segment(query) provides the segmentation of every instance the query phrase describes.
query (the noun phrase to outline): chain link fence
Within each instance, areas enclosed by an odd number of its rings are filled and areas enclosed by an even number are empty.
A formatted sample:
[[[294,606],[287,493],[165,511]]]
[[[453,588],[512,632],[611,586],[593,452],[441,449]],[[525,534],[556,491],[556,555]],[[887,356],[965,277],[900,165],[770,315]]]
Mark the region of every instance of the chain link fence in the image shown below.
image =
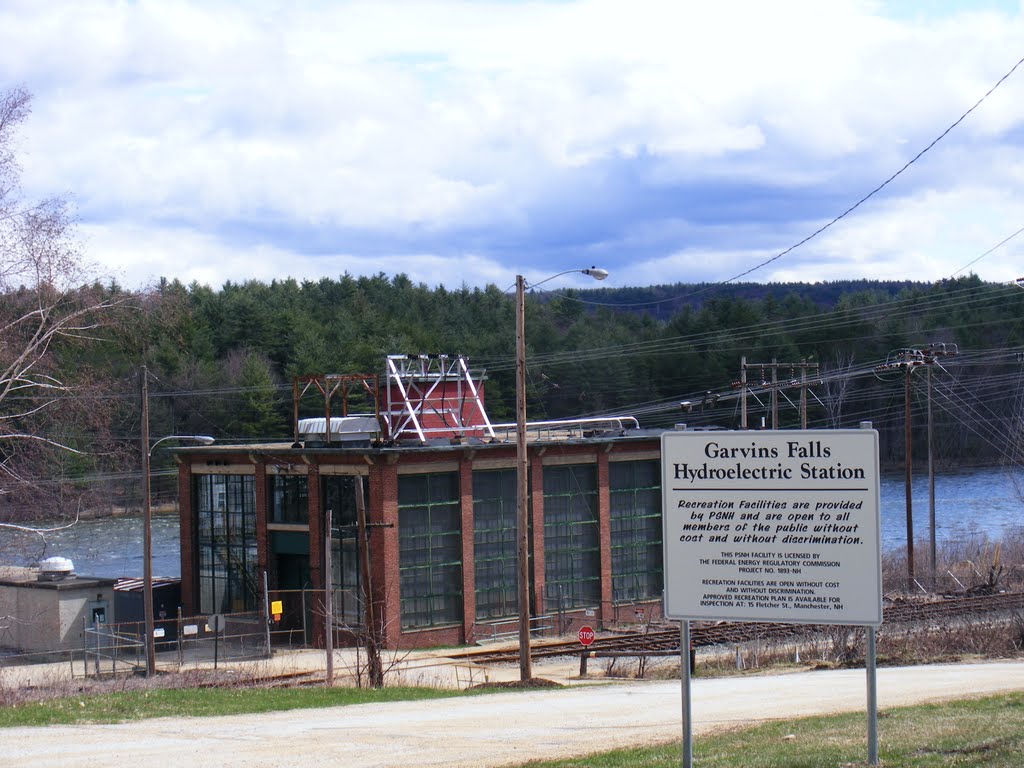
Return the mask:
[[[156,621],[154,627],[154,642],[158,669],[180,669],[185,666],[203,665],[270,658],[270,634],[267,619],[261,612],[190,616]],[[146,668],[145,647],[145,624],[141,621],[87,627],[83,633],[82,665],[78,665],[72,657],[72,671],[75,676],[90,676],[144,673]]]

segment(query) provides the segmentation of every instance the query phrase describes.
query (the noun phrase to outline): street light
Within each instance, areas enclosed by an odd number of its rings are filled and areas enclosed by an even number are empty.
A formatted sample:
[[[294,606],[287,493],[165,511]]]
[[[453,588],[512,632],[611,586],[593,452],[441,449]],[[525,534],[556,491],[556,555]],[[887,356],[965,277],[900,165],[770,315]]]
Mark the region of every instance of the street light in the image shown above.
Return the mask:
[[[213,437],[202,435],[173,435],[162,437],[149,446],[148,406],[144,404],[143,432],[142,471],[144,479],[144,563],[143,588],[146,660],[146,675],[151,678],[156,672],[155,642],[154,633],[152,558],[152,523],[150,461],[153,451],[160,443],[171,440],[197,442],[204,445],[211,445],[214,441]]]
[[[525,315],[525,293],[526,281],[522,275],[516,275],[516,420],[517,538],[519,633],[519,650],[521,681],[532,679],[532,663],[530,647],[529,571],[528,478],[526,436]],[[601,281],[608,276],[607,270],[595,267],[581,269],[573,269],[560,272],[531,285],[535,287],[565,274],[580,273]]]

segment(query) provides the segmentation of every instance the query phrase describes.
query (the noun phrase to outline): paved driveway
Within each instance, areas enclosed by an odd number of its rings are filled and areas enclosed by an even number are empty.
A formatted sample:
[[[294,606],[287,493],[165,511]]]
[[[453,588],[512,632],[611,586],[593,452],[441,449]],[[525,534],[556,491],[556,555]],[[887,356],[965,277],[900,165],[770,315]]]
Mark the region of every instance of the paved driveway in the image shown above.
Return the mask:
[[[214,718],[168,718],[118,725],[60,726],[30,729],[0,729],[0,752],[4,765],[44,768],[126,765],[138,768],[153,766],[243,766],[247,768],[329,765],[364,768],[406,766],[513,766],[532,759],[576,755],[617,747],[635,746],[681,739],[681,684],[642,681],[421,702],[409,702]],[[697,736],[716,729],[754,724],[768,717],[788,718],[820,713],[865,710],[865,673],[860,669],[693,681],[694,732]],[[1024,663],[1014,662],[879,669],[878,686],[880,707],[1003,691],[1024,690]]]

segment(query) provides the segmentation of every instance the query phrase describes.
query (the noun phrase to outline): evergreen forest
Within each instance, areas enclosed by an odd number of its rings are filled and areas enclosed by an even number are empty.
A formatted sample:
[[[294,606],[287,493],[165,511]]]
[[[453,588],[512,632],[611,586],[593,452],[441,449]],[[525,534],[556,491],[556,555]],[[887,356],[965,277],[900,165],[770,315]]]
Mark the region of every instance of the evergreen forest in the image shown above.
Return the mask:
[[[882,432],[885,460],[901,460],[908,376],[913,420],[924,429],[930,377],[939,461],[989,463],[1009,457],[1008,426],[1016,422],[1018,385],[1024,341],[1024,289],[1014,285],[987,284],[970,277],[933,284],[858,281],[812,284],[681,285],[530,292],[526,298],[528,414],[531,420],[614,414],[637,416],[644,427],[666,427],[676,423],[733,428],[741,426],[741,362],[747,360],[747,426],[771,426],[771,363],[775,361],[778,427],[847,428],[869,420]],[[169,281],[145,297],[139,314],[144,323],[137,350],[122,335],[111,353],[125,382],[142,362],[155,375],[153,433],[208,433],[222,440],[275,440],[291,435],[292,377],[313,374],[382,373],[386,354],[461,354],[485,377],[488,412],[495,421],[514,418],[514,291],[497,287],[451,289],[412,283],[405,275],[226,284],[219,290]],[[945,352],[922,360],[904,353],[933,347]],[[801,410],[801,376],[807,381],[805,418]],[[318,401],[309,402],[309,415],[319,415]]]
[[[984,282],[972,276],[935,283],[852,281],[817,284],[670,285],[641,288],[529,291],[526,300],[528,418],[534,420],[603,415],[633,415],[643,427],[742,427],[744,407],[749,429],[773,426],[772,390],[780,428],[853,428],[868,420],[879,430],[883,466],[902,465],[908,400],[916,460],[925,462],[929,398],[932,406],[934,456],[938,466],[1018,461],[1020,380],[1024,350],[1024,288]],[[97,477],[137,477],[140,424],[140,371],[147,369],[151,436],[204,434],[223,442],[287,441],[292,436],[292,378],[314,374],[381,374],[386,354],[461,354],[484,379],[488,412],[494,422],[514,418],[514,291],[510,288],[431,287],[384,273],[369,277],[229,283],[219,289],[167,280],[145,292],[128,292],[115,285],[82,288],[107,308],[107,319],[83,339],[55,341],[48,357],[51,375],[70,385],[58,419],[46,423],[54,439],[81,451],[36,465],[39,479],[57,474],[73,483]],[[301,415],[322,415],[323,401],[303,399]],[[171,456],[154,456],[154,468],[171,469]],[[173,473],[166,473],[166,494],[173,495]],[[7,410],[22,406],[9,398],[2,403]],[[5,294],[15,304],[17,291]]]

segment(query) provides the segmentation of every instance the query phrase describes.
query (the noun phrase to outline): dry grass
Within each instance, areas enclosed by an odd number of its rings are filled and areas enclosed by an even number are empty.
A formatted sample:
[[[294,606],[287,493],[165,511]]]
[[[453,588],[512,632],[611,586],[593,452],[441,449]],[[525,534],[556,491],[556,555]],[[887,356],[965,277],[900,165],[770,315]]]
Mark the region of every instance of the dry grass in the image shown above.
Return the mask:
[[[921,594],[927,591],[945,594],[989,594],[1001,591],[1024,591],[1024,525],[1007,529],[998,542],[979,532],[967,539],[943,543],[936,548],[936,578],[932,578],[929,545],[925,540],[918,540],[914,547],[915,583],[909,583],[906,547],[883,552],[882,561],[883,588],[884,594]]]

